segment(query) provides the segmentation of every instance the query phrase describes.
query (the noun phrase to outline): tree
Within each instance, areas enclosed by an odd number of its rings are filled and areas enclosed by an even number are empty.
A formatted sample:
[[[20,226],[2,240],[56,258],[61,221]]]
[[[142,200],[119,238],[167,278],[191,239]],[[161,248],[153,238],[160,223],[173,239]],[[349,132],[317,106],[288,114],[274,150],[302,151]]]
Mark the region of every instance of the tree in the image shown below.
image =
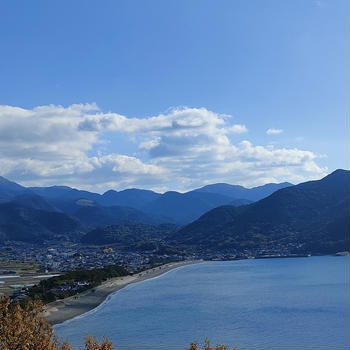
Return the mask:
[[[43,304],[39,301],[30,300],[23,305],[11,302],[9,298],[1,296],[0,299],[0,350],[72,350],[71,345],[66,341],[59,345],[57,339],[54,335],[52,327],[42,316],[43,308]],[[115,349],[110,341],[105,338],[100,344],[97,339],[92,337],[86,337],[85,342],[85,350],[113,350]]]
[[[197,343],[193,342],[191,343],[189,348],[186,350],[228,350],[230,349],[226,346],[221,344],[218,344],[214,347],[212,347],[208,338],[206,338],[204,342],[204,344],[202,348],[199,347]]]
[[[115,350],[112,343],[106,337],[100,344],[98,341],[95,337],[89,336],[85,338],[85,350]]]
[[[0,297],[0,350],[57,350],[57,342],[51,326],[40,314],[43,308],[41,302],[31,300],[22,306],[18,303],[11,303],[10,299],[6,297]]]
[[[72,350],[72,348],[70,344],[66,341],[65,341],[61,344],[60,349],[61,350]]]

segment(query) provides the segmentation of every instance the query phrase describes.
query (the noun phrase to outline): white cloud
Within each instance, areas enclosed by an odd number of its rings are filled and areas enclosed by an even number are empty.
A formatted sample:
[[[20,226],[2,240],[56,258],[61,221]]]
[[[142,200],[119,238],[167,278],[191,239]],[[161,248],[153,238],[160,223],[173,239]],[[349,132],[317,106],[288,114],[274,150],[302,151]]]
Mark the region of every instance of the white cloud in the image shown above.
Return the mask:
[[[239,134],[248,132],[248,130],[246,126],[241,124],[238,124],[234,125],[228,128],[228,132],[236,133]]]
[[[267,128],[266,134],[271,135],[281,134],[283,131],[283,129],[281,129],[269,128],[268,130]]]
[[[100,167],[102,167],[109,163],[112,168],[112,171],[118,174],[135,175],[150,175],[154,176],[156,175],[163,174],[164,170],[154,165],[149,164],[145,164],[137,158],[124,155],[110,154],[96,159],[96,163]]]
[[[241,139],[240,134],[247,132],[247,127],[242,124],[231,124],[229,116],[215,113],[204,108],[180,108],[170,109],[167,113],[145,118],[131,118],[115,113],[102,113],[95,104],[78,104],[67,107],[50,105],[29,109],[7,106],[0,106],[0,163],[1,175],[28,185],[63,184],[94,190],[102,191],[111,188],[137,187],[187,190],[207,183],[220,182],[236,183],[249,186],[270,182],[286,181],[297,182],[323,176],[327,170],[317,166],[317,156],[311,151],[289,148],[255,145],[250,141]],[[282,132],[277,129],[268,129],[274,133]],[[235,143],[232,138],[238,138]]]

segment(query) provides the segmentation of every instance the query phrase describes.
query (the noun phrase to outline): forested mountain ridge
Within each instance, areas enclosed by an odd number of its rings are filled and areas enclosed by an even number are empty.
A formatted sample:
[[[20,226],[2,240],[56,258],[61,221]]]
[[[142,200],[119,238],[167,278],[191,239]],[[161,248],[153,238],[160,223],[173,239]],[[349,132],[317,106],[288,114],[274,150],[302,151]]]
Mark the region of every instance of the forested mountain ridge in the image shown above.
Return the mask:
[[[21,241],[35,243],[39,243],[45,240],[53,239],[59,237],[67,239],[68,238],[77,238],[82,230],[83,229],[81,224],[78,220],[63,213],[43,210],[21,206],[15,203],[0,203],[0,242],[7,240]]]
[[[236,185],[232,185],[224,183],[220,183],[207,185],[193,191],[199,192],[214,193],[232,197],[238,199],[245,199],[251,201],[257,201],[270,195],[274,192],[278,190],[286,187],[293,186],[292,184],[287,182],[281,183],[271,183],[251,188],[246,188],[242,186]]]
[[[251,193],[259,191],[263,188],[268,192],[280,187],[290,185],[285,183],[281,184],[270,184],[250,189],[239,186],[224,184],[215,184],[184,193],[170,191],[162,194],[152,191],[133,188],[120,191],[110,190],[102,194],[76,189],[66,186],[34,187],[25,187],[0,176],[0,203],[5,204],[0,207],[2,222],[2,239],[28,240],[33,235],[33,227],[37,227],[36,241],[41,234],[45,237],[53,237],[52,231],[44,229],[38,220],[38,209],[47,218],[52,218],[54,223],[59,212],[63,221],[67,222],[74,218],[75,222],[79,222],[79,228],[86,231],[100,226],[132,224],[152,224],[171,223],[179,225],[187,224],[198,218],[207,211],[219,206],[226,204],[237,206],[250,203],[252,200],[239,196],[249,193],[251,199]],[[25,221],[22,213],[27,213]],[[12,232],[8,227],[16,227]],[[57,214],[48,214],[43,212],[53,212]]]
[[[318,252],[333,252],[343,250],[349,250],[349,228],[348,221],[350,210],[350,171],[338,170],[320,180],[307,182],[279,190],[268,197],[250,205],[236,208],[231,206],[218,207],[205,214],[197,220],[181,229],[170,238],[178,244],[197,245],[214,249],[232,248],[237,249],[243,249],[247,247],[268,246],[280,244],[301,244],[304,250]]]
[[[126,244],[129,236],[131,246],[141,241],[146,245],[150,237],[139,234],[142,227],[148,232],[153,232],[157,238],[160,231],[167,234],[162,236],[162,244],[212,250],[235,250],[254,249],[258,247],[273,247],[288,246],[294,249],[319,253],[349,250],[349,234],[348,215],[350,211],[350,171],[338,170],[320,180],[307,182],[292,186],[286,183],[273,185],[283,187],[265,198],[252,203],[247,199],[237,199],[218,193],[212,193],[213,189],[219,192],[227,188],[234,191],[242,187],[223,184],[205,186],[203,193],[200,189],[181,194],[173,191],[160,194],[151,191],[134,189],[123,191],[122,197],[125,204],[137,201],[138,195],[142,192],[142,199],[139,204],[144,210],[117,205],[105,206],[99,201],[105,195],[58,186],[47,188],[26,188],[2,178],[0,185],[0,240],[15,240],[33,242],[56,238],[79,240],[84,233],[89,232],[82,241],[100,244],[115,242]],[[168,228],[165,230],[157,228],[158,224],[167,223],[179,224],[196,220],[181,229]],[[118,197],[120,192],[110,191],[108,200]],[[266,191],[266,187],[262,186],[259,191]],[[147,205],[143,204],[148,200],[152,200]],[[232,207],[231,202],[238,205]]]

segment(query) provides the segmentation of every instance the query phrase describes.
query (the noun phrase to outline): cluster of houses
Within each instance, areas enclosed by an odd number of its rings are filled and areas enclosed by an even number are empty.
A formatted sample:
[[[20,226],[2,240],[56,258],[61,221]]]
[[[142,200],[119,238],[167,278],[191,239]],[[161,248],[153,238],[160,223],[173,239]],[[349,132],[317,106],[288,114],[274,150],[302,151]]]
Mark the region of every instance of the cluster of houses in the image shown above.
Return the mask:
[[[174,253],[160,255],[151,250],[149,251],[138,251],[120,250],[111,246],[91,246],[68,242],[45,243],[41,245],[36,245],[20,242],[9,242],[0,247],[0,262],[12,260],[21,261],[35,261],[40,267],[39,273],[61,272],[84,269],[100,268],[109,265],[121,265],[127,267],[130,273],[153,264],[155,258],[159,261],[169,261],[192,260],[200,259],[205,260],[227,260],[251,258],[274,257],[284,257],[293,256],[292,251],[300,247],[294,243],[283,245],[278,245],[250,250],[246,249],[239,251],[233,249],[219,252],[211,252],[207,250],[198,250],[194,253],[183,255]]]

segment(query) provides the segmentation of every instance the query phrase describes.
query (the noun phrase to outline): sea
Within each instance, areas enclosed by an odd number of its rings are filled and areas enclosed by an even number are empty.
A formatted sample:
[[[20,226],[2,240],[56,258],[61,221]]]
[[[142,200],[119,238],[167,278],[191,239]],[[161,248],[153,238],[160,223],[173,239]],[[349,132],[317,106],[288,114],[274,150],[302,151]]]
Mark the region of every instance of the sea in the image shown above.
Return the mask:
[[[158,277],[133,284],[111,295],[97,309],[53,327],[60,340],[69,340],[75,349],[82,347],[84,335],[93,335],[99,338],[108,337],[118,350],[182,350],[188,347],[191,341],[201,345],[206,337],[214,344],[221,343],[240,350],[350,350],[350,256],[318,256],[305,258],[255,259],[229,261],[207,262],[180,267]]]

